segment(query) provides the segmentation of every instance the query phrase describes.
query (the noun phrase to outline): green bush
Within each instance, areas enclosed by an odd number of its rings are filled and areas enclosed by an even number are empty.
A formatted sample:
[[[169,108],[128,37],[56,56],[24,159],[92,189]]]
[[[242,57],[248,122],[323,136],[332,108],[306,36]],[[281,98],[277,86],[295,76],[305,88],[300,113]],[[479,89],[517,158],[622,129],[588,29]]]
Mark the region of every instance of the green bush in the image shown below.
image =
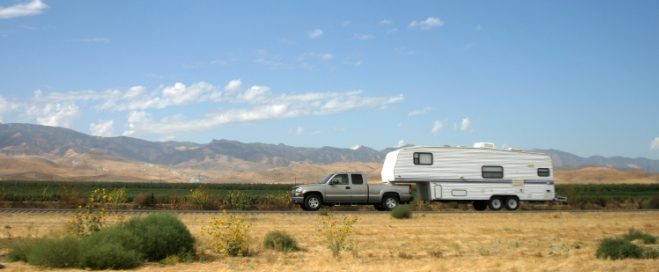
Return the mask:
[[[65,236],[60,238],[39,238],[32,241],[24,250],[25,261],[31,265],[41,266],[49,268],[65,268],[76,267],[78,258],[79,248],[79,241],[76,237],[70,236]]]
[[[123,226],[132,232],[138,239],[140,245],[140,249],[146,259],[150,261],[159,261],[171,255],[193,254],[194,250],[194,239],[185,225],[172,213],[155,213],[143,218],[138,217],[126,222]]]
[[[33,245],[35,241],[36,240],[28,239],[21,243],[11,248],[11,250],[7,253],[6,257],[9,262],[17,262],[21,261],[24,262],[28,262],[27,256],[28,252],[32,249]]]
[[[398,205],[391,211],[391,215],[393,218],[400,219],[408,219],[412,217],[412,210],[410,206],[408,205]]]
[[[268,249],[274,249],[278,251],[282,251],[286,252],[298,250],[297,241],[291,236],[288,233],[280,231],[271,231],[266,234],[263,243],[264,247]]]
[[[656,237],[652,235],[643,233],[643,232],[636,230],[632,228],[632,229],[629,230],[627,234],[623,235],[622,238],[630,241],[639,240],[643,241],[645,245],[646,244],[652,244],[656,243]]]
[[[615,260],[629,258],[643,258],[643,249],[637,245],[626,239],[620,238],[604,238],[600,243],[599,247],[596,252],[596,257],[605,259],[609,258]]]
[[[142,255],[140,252],[140,244],[138,238],[130,231],[126,229],[118,227],[107,227],[82,239],[80,246],[79,266],[82,268],[89,268],[94,270],[117,269],[128,269],[140,266],[142,263]]]
[[[649,200],[648,207],[650,209],[659,209],[659,195],[657,195]]]

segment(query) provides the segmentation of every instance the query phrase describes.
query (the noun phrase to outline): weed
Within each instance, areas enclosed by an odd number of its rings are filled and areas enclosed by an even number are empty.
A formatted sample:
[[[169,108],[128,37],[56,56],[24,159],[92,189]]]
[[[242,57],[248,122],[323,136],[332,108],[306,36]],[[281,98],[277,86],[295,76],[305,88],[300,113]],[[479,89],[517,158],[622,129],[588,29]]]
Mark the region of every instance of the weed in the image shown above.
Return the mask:
[[[606,238],[601,241],[599,246],[596,252],[596,257],[605,259],[609,258],[615,260],[619,259],[632,258],[641,258],[643,254],[643,249],[637,245],[633,244],[628,240],[620,238]]]
[[[80,241],[79,258],[79,268],[89,268],[94,270],[117,269],[128,269],[140,266],[142,263],[141,245],[137,237],[129,230],[124,227],[109,227],[93,233]]]
[[[412,217],[412,208],[408,205],[398,205],[391,211],[391,215],[393,218],[400,219],[408,219]]]
[[[193,190],[190,190],[190,198],[194,204],[198,206],[200,210],[206,210],[210,208],[211,204],[211,202],[208,190],[204,185],[203,185]]]
[[[297,241],[291,236],[287,233],[282,231],[271,231],[266,234],[263,243],[264,247],[270,249],[274,249],[278,251],[288,252],[290,251],[294,251],[298,250]]]
[[[207,226],[201,228],[202,234],[210,235],[211,241],[208,243],[215,252],[230,256],[245,256],[249,255],[249,248],[250,236],[248,230],[252,227],[252,223],[246,223],[244,217],[227,213],[224,209],[218,218],[212,217],[211,220]]]
[[[142,218],[136,217],[121,225],[131,231],[138,239],[140,245],[140,249],[146,259],[150,261],[158,261],[163,259],[170,255],[185,253],[190,253],[194,251],[194,239],[185,225],[172,213],[154,213]]]
[[[322,226],[319,230],[320,234],[324,239],[326,245],[332,252],[333,257],[340,257],[340,251],[346,249],[345,243],[348,236],[353,232],[354,226],[356,222],[362,219],[351,215],[344,216],[340,226],[339,222],[332,217],[331,213],[328,212],[327,218],[322,220]]]
[[[656,237],[649,234],[646,234],[633,228],[631,228],[628,232],[628,233],[622,236],[622,238],[630,241],[639,240],[643,241],[646,244],[652,244],[656,243]]]
[[[32,265],[41,266],[51,268],[68,268],[77,266],[79,241],[76,237],[70,236],[66,236],[61,238],[40,238],[32,240],[20,246],[14,247],[8,256],[11,261],[24,261]]]
[[[178,255],[169,255],[164,259],[159,262],[159,263],[163,265],[172,266],[178,264],[180,261],[180,259]]]

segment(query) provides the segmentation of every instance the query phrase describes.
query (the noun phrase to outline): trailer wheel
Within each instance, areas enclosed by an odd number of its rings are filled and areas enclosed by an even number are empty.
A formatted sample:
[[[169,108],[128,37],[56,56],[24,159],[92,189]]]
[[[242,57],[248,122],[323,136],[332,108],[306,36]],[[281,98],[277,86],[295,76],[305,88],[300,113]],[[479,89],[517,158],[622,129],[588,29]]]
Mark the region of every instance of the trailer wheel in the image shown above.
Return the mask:
[[[501,197],[497,196],[493,196],[489,201],[488,205],[490,209],[494,211],[498,211],[502,209],[503,205],[503,201],[502,201]]]
[[[472,204],[472,205],[476,211],[484,211],[486,210],[488,206],[488,202],[486,201],[481,200],[479,201],[474,201]]]
[[[505,208],[508,210],[513,211],[518,209],[519,205],[519,201],[517,198],[517,197],[512,196],[505,199]]]
[[[389,211],[392,210],[398,205],[399,201],[397,196],[392,194],[387,194],[386,196],[385,194],[382,200],[382,206],[385,211]]]
[[[322,204],[322,200],[320,196],[316,194],[311,194],[307,196],[306,196],[304,200],[303,207],[304,210],[309,211],[315,211],[319,210]]]

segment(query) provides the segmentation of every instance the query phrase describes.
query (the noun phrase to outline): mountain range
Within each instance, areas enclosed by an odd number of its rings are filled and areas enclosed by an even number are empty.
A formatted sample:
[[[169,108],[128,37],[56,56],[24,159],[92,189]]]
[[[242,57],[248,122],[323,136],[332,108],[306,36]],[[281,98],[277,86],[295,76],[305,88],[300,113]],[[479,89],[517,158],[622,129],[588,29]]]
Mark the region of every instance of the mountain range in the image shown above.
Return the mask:
[[[136,171],[150,176],[137,178],[147,180],[162,180],[179,181],[171,178],[178,176],[183,181],[215,180],[245,173],[271,170],[279,168],[303,165],[313,165],[322,168],[335,164],[345,167],[351,164],[371,168],[381,165],[387,153],[396,148],[377,150],[362,146],[352,149],[328,147],[317,148],[295,147],[281,144],[245,143],[228,140],[214,140],[206,144],[187,142],[154,142],[128,137],[106,137],[92,136],[65,128],[26,124],[0,124],[0,177],[21,179],[24,175],[44,178],[51,172],[51,179],[83,176],[109,180]],[[634,158],[593,156],[588,158],[583,158],[564,151],[550,150],[533,150],[550,154],[556,169],[575,169],[593,166],[600,166],[619,169],[640,169],[650,172],[659,171],[659,160],[652,160],[644,158]],[[75,169],[79,174],[70,174]]]

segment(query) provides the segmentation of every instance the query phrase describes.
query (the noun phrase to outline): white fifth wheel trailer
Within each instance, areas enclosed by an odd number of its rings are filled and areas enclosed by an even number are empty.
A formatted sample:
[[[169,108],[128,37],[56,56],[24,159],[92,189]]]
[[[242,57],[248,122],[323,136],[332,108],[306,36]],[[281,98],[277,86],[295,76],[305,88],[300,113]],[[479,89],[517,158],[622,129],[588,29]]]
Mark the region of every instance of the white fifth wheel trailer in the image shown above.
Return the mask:
[[[481,211],[488,207],[492,210],[499,210],[504,207],[508,210],[516,210],[519,206],[520,201],[566,201],[565,197],[557,197],[555,193],[552,161],[549,155],[542,153],[530,152],[517,149],[502,150],[494,149],[494,143],[476,143],[473,148],[467,147],[427,147],[419,146],[402,148],[388,153],[385,160],[381,174],[383,183],[416,183],[419,200],[431,201],[472,203],[474,209]]]

